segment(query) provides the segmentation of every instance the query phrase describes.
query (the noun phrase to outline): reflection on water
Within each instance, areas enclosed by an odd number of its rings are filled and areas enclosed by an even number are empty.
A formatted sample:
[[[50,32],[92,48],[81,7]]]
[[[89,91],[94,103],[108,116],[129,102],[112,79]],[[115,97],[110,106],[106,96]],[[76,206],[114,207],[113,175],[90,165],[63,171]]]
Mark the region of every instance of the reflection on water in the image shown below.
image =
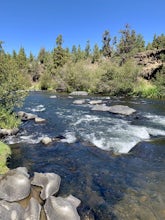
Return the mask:
[[[13,155],[10,161],[10,167],[25,166],[27,167],[31,175],[35,172],[54,172],[60,175],[62,179],[59,195],[63,196],[65,195],[72,194],[81,199],[82,203],[78,210],[82,219],[96,219],[100,220],[119,219],[127,220],[138,219],[144,220],[153,219],[165,219],[165,194],[164,190],[165,178],[165,140],[164,135],[165,125],[164,121],[165,114],[163,101],[145,100],[110,100],[106,99],[107,105],[116,104],[126,104],[136,109],[138,113],[134,116],[128,117],[115,116],[108,113],[90,112],[90,105],[79,106],[72,104],[74,99],[69,99],[65,96],[54,99],[50,99],[50,94],[40,93],[33,93],[27,99],[24,108],[26,112],[30,107],[34,112],[35,106],[42,106],[47,110],[36,112],[39,116],[48,119],[45,124],[38,125],[31,121],[22,126],[22,130],[16,139],[8,140],[11,144]],[[58,142],[45,146],[39,142],[40,138],[46,135],[52,137],[62,135],[66,138],[62,142]],[[110,150],[115,148],[115,151],[123,152],[126,154],[115,154]],[[31,142],[21,136],[30,137]],[[92,145],[99,145],[98,148]],[[136,147],[132,148],[136,143]],[[130,150],[130,153],[125,152]],[[103,148],[107,150],[99,149]]]

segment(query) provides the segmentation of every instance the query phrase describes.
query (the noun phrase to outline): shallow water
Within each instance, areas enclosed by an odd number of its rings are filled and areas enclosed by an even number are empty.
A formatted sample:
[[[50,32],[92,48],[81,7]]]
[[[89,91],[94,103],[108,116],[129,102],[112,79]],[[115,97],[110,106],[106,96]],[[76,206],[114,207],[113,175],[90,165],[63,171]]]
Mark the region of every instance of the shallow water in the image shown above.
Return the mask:
[[[46,123],[40,124],[36,124],[32,121],[27,122],[22,125],[20,133],[15,137],[9,138],[6,142],[10,143],[13,153],[8,165],[12,168],[19,166],[26,166],[32,176],[34,172],[54,172],[58,174],[62,177],[62,181],[59,195],[65,196],[71,193],[81,199],[82,203],[78,210],[82,219],[87,219],[87,215],[91,219],[105,220],[112,219],[165,219],[165,195],[164,191],[165,177],[165,107],[165,101],[137,99],[135,98],[130,100],[122,99],[108,99],[105,97],[85,97],[86,101],[85,105],[79,105],[73,104],[73,101],[81,97],[68,98],[68,96],[56,95],[56,98],[52,98],[53,94],[49,93],[32,92],[26,100],[23,110],[34,113],[46,119]],[[95,100],[102,99],[106,105],[123,104],[133,108],[137,110],[136,114],[128,117],[116,115],[105,112],[97,112],[91,111],[91,107],[87,102],[92,99]],[[60,136],[64,137],[61,141],[45,146],[39,142],[45,136],[53,137]]]

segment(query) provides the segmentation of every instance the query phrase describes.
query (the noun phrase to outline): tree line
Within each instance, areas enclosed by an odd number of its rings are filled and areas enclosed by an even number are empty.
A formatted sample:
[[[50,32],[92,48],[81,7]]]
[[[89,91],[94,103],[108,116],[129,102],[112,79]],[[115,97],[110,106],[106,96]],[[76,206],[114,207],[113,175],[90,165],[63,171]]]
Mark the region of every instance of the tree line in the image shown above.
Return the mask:
[[[85,90],[91,93],[96,93],[114,95],[129,95],[154,96],[161,97],[164,95],[165,81],[165,77],[164,65],[150,82],[143,79],[140,75],[141,67],[137,65],[133,58],[135,54],[146,51],[165,48],[165,35],[161,34],[160,36],[154,35],[153,37],[153,41],[146,45],[143,36],[139,34],[128,25],[126,25],[123,29],[119,31],[120,35],[119,38],[111,36],[109,30],[105,30],[102,36],[102,46],[100,49],[97,43],[92,48],[88,39],[83,50],[80,45],[73,45],[71,49],[63,47],[64,40],[61,34],[58,35],[56,39],[56,46],[50,51],[46,51],[45,48],[41,48],[36,58],[31,52],[29,56],[27,56],[23,47],[17,52],[15,50],[10,54],[5,52],[3,48],[3,42],[0,40],[0,80],[1,84],[0,91],[0,127],[2,127],[6,124],[10,124],[7,121],[9,117],[13,114],[14,107],[19,105],[26,95],[26,91],[30,89],[36,89],[47,90],[52,89],[57,91],[68,92],[75,90]],[[14,127],[16,122],[11,120],[11,125],[8,127]],[[164,64],[165,59],[164,53],[160,58]],[[4,112],[8,112],[6,117]]]

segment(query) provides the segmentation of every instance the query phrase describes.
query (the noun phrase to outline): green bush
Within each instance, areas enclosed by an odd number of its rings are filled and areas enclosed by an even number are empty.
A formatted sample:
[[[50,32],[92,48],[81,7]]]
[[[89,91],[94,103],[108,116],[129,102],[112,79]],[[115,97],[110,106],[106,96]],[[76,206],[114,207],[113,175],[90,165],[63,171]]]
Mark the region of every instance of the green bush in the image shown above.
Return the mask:
[[[13,113],[10,112],[12,111],[7,111],[4,107],[0,106],[0,128],[4,128],[9,129],[16,128],[20,125],[21,121],[20,119],[16,117],[17,116]]]
[[[5,143],[0,142],[0,174],[4,174],[5,173],[9,170],[7,166],[6,167],[6,162],[7,158],[11,155],[11,151],[8,145],[4,144]]]

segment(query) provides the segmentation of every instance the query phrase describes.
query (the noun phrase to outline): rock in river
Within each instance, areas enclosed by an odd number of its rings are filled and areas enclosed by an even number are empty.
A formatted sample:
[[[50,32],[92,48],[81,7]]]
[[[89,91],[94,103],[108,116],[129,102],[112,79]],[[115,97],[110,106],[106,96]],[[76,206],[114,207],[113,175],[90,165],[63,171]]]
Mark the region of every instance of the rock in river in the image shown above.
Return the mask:
[[[127,116],[132,114],[136,112],[136,110],[124,105],[113,105],[115,106],[110,106],[109,111],[110,112],[112,113],[126,115]]]
[[[15,202],[13,203],[7,202],[3,200],[1,200],[0,203],[0,219],[3,220],[23,220],[24,218],[24,210],[21,206],[21,205]]]
[[[51,196],[46,201],[44,208],[46,215],[48,220],[80,220],[80,216],[79,216],[76,208],[75,205],[66,198],[59,197],[55,197]]]
[[[54,173],[39,173],[35,172],[34,175],[34,177],[31,183],[33,185],[44,187],[43,188],[41,192],[40,197],[44,200],[48,198],[48,197],[53,195],[59,191],[61,179],[60,176]]]
[[[9,171],[5,174],[1,176],[0,177],[0,199],[3,199],[10,202],[18,201],[27,197],[30,193],[31,184],[29,178],[29,176],[25,167],[20,167]]]
[[[74,92],[70,93],[70,95],[79,96],[87,96],[88,94],[88,92],[82,91],[72,91]]]

